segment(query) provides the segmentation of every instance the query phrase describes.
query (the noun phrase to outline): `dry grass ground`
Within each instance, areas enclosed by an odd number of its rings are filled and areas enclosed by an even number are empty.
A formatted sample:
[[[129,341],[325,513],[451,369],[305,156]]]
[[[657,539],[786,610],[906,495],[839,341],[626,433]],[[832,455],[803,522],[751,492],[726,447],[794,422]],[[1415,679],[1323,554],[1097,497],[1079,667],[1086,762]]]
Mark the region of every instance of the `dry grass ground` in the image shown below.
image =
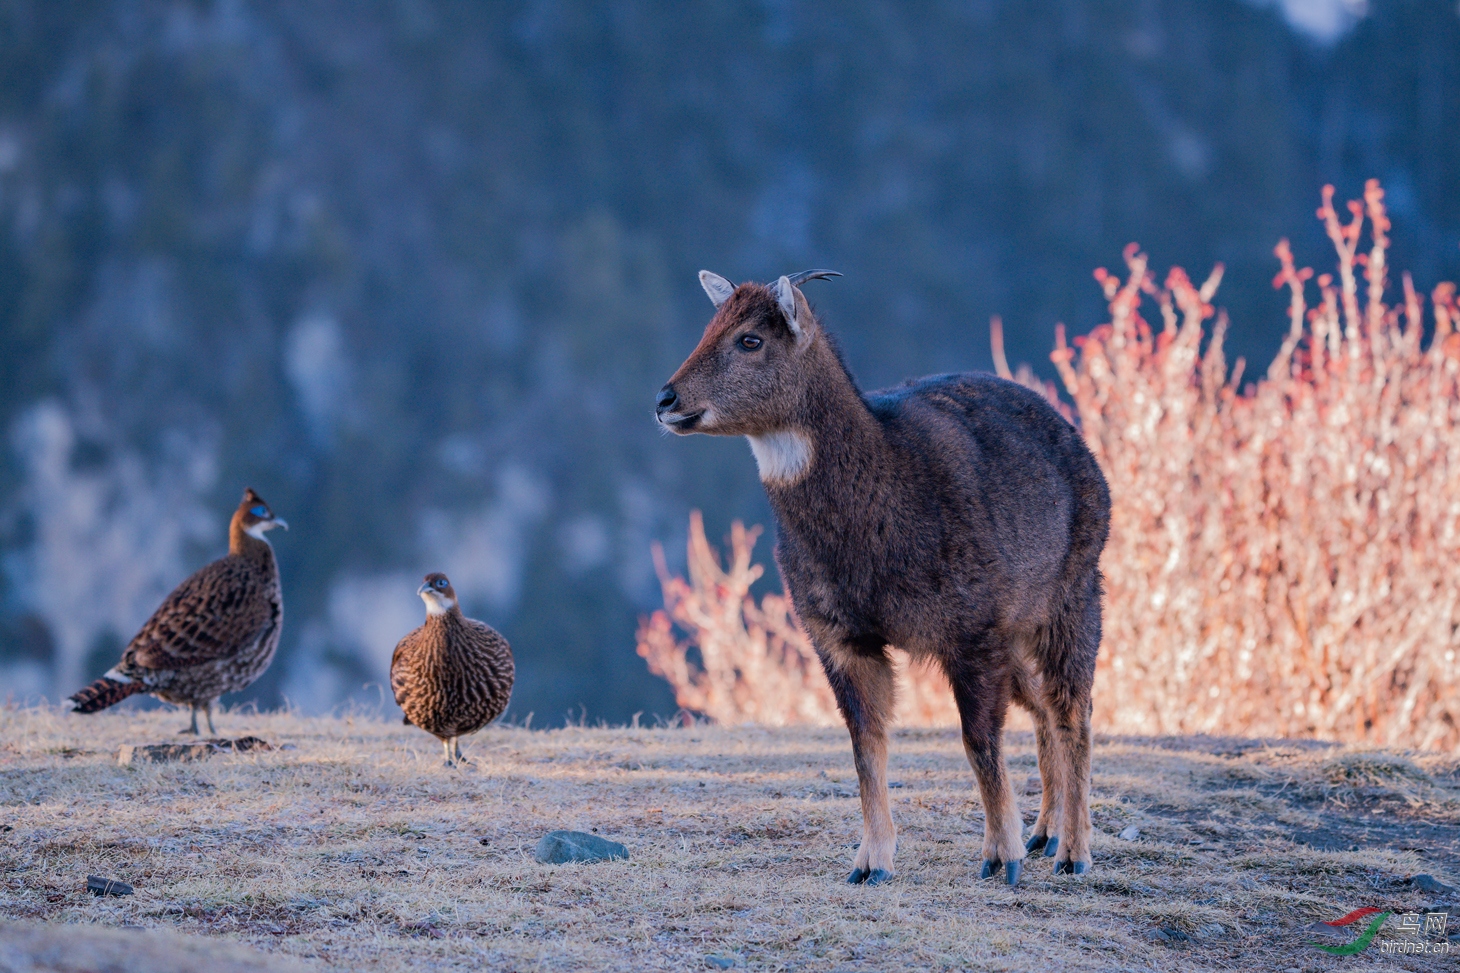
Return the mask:
[[[982,814],[971,776],[952,730],[897,731],[890,762],[900,831],[898,879],[878,889],[843,885],[860,825],[856,780],[844,731],[814,728],[492,729],[468,740],[469,768],[444,770],[436,741],[411,728],[367,718],[307,719],[281,714],[225,714],[219,728],[296,748],[218,756],[204,763],[119,767],[119,745],[170,740],[183,719],[171,712],[121,712],[86,718],[15,708],[0,710],[0,915],[8,919],[164,928],[244,943],[324,969],[675,970],[712,968],[715,962],[761,970],[1282,970],[1441,969],[1454,959],[1366,955],[1340,960],[1303,945],[1309,924],[1367,905],[1422,910],[1446,903],[1406,882],[1413,872],[1460,879],[1460,783],[1455,758],[1300,744],[1185,738],[1100,740],[1094,763],[1095,870],[1088,877],[1053,879],[1047,859],[1033,860],[1016,889],[976,880]],[[534,842],[551,828],[593,829],[630,845],[631,861],[556,867],[534,863]],[[97,899],[82,891],[88,872],[134,883],[134,897]],[[1036,772],[1031,739],[1013,733],[1009,757],[1017,780]],[[1136,842],[1115,837],[1131,823],[1142,833]],[[1030,818],[1038,798],[1020,798]]]

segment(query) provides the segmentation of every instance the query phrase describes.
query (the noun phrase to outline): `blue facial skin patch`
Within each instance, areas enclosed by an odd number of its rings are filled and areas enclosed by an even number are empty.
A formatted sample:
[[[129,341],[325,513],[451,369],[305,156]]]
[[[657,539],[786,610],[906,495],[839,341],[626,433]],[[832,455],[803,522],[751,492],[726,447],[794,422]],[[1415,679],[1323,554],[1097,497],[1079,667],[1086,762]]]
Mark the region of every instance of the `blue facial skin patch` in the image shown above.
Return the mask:
[[[251,508],[249,512],[254,516],[262,518],[268,516],[268,509],[261,505]]]

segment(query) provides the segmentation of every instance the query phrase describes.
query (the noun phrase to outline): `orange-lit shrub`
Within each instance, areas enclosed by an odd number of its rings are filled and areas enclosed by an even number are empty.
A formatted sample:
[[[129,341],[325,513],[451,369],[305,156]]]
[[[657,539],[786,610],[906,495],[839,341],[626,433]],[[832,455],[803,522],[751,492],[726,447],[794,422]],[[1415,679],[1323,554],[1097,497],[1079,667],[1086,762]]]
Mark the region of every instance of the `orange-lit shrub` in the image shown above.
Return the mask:
[[[1177,268],[1157,290],[1142,254],[1128,248],[1126,279],[1096,273],[1110,302],[1111,320],[1080,343],[1078,357],[1060,341],[1054,357],[1088,442],[1104,467],[1114,498],[1111,539],[1104,559],[1108,596],[1096,698],[1102,727],[1123,731],[1304,736],[1460,750],[1460,573],[1460,366],[1453,286],[1441,284],[1432,294],[1433,336],[1425,343],[1422,300],[1404,276],[1402,305],[1386,305],[1388,221],[1374,181],[1341,222],[1326,186],[1319,214],[1338,252],[1338,278],[1318,277],[1318,305],[1308,310],[1305,284],[1313,272],[1296,269],[1286,240],[1276,247],[1281,269],[1275,282],[1291,295],[1289,332],[1265,376],[1240,394],[1241,359],[1229,376],[1223,357],[1221,316],[1204,351],[1200,345],[1218,275],[1198,289]],[[1148,298],[1159,310],[1159,331],[1141,316]],[[1367,217],[1371,247],[1358,250]]]
[[[769,725],[809,724],[836,725],[842,722],[814,649],[798,623],[787,597],[767,593],[758,605],[749,590],[764,570],[750,559],[760,528],[733,524],[728,568],[722,569],[717,553],[706,540],[700,512],[691,515],[688,545],[688,581],[668,574],[661,546],[655,543],[653,551],[667,609],[655,612],[640,625],[637,650],[652,671],[672,684],[679,706],[726,724],[753,722]],[[942,725],[957,722],[951,692],[941,673],[923,666],[909,666],[906,655],[895,652],[898,671],[898,722],[908,725]],[[675,624],[690,637],[682,642],[674,633]],[[698,665],[689,658],[691,648],[698,650]]]
[[[1338,253],[1338,275],[1317,277],[1317,305],[1308,308],[1309,268],[1297,269],[1286,240],[1275,249],[1281,268],[1274,284],[1290,291],[1289,332],[1266,374],[1242,391],[1242,359],[1229,372],[1223,352],[1224,317],[1212,308],[1220,267],[1199,288],[1177,267],[1159,287],[1143,253],[1127,248],[1125,279],[1097,270],[1112,319],[1068,347],[1060,327],[1053,356],[1081,429],[1109,479],[1113,501],[1111,538],[1103,560],[1108,593],[1095,699],[1097,725],[1106,731],[1304,736],[1460,751],[1460,333],[1455,288],[1443,283],[1431,294],[1432,334],[1426,342],[1423,300],[1404,276],[1401,304],[1388,305],[1387,222],[1380,186],[1373,181],[1342,221],[1325,186],[1320,214]],[[665,576],[667,615],[658,612],[641,631],[640,653],[675,686],[682,705],[727,722],[827,722],[835,717],[813,656],[782,600],[721,597],[696,560],[692,531],[691,585]],[[946,687],[914,679],[908,692],[927,722],[953,722]],[[729,579],[752,572],[747,541],[738,542]],[[683,661],[690,642],[701,649],[703,668]],[[689,633],[689,644],[674,642],[670,617]],[[1054,396],[1031,372],[1012,377]],[[1370,247],[1359,250],[1366,225]],[[1156,309],[1154,326],[1141,312]]]

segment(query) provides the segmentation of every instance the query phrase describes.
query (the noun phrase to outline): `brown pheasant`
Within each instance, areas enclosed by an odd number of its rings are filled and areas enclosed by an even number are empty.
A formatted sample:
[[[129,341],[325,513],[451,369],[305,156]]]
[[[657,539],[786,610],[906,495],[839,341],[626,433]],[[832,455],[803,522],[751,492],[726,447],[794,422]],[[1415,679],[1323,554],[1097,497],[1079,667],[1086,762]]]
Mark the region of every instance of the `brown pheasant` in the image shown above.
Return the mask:
[[[515,666],[508,642],[490,626],[462,615],[453,587],[443,573],[428,574],[418,593],[426,603],[427,621],[400,641],[392,657],[390,680],[395,699],[404,712],[404,723],[415,725],[443,740],[446,767],[463,760],[458,737],[479,730],[501,714],[508,704],[515,676]]]
[[[288,527],[251,488],[247,490],[230,523],[229,555],[202,568],[172,592],[128,645],[120,662],[99,679],[68,698],[73,711],[95,713],[137,693],[151,693],[168,702],[191,707],[191,724],[181,732],[198,734],[198,708],[205,709],[209,733],[214,733],[212,706],[222,694],[243,690],[268,668],[278,644],[282,622],[281,587],[275,557],[264,533],[275,527]]]

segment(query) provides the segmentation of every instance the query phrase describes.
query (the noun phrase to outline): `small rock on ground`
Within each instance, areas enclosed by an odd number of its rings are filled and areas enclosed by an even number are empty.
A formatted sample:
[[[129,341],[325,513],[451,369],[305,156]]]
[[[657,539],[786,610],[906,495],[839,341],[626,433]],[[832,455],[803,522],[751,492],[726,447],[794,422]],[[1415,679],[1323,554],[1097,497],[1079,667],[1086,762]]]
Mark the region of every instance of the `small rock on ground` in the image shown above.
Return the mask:
[[[548,833],[540,840],[535,849],[536,860],[541,863],[560,864],[570,862],[589,862],[629,858],[629,851],[625,845],[602,838],[596,835],[575,831],[559,830]]]
[[[1453,893],[1459,891],[1454,887],[1441,882],[1429,874],[1415,874],[1410,879],[1410,883],[1422,891],[1439,894]]]
[[[706,963],[710,968],[719,969],[733,969],[737,964],[737,958],[732,956],[710,954],[705,957]]]
[[[95,875],[87,875],[87,888],[94,896],[121,896],[134,894],[133,885],[117,880]]]
[[[1134,825],[1130,825],[1121,831],[1118,836],[1121,839],[1127,841],[1136,841],[1140,836],[1140,831],[1138,827]]]
[[[1170,926],[1163,926],[1150,930],[1147,934],[1147,938],[1157,941],[1168,942],[1185,942],[1190,941],[1192,937],[1184,931],[1178,928]]]

